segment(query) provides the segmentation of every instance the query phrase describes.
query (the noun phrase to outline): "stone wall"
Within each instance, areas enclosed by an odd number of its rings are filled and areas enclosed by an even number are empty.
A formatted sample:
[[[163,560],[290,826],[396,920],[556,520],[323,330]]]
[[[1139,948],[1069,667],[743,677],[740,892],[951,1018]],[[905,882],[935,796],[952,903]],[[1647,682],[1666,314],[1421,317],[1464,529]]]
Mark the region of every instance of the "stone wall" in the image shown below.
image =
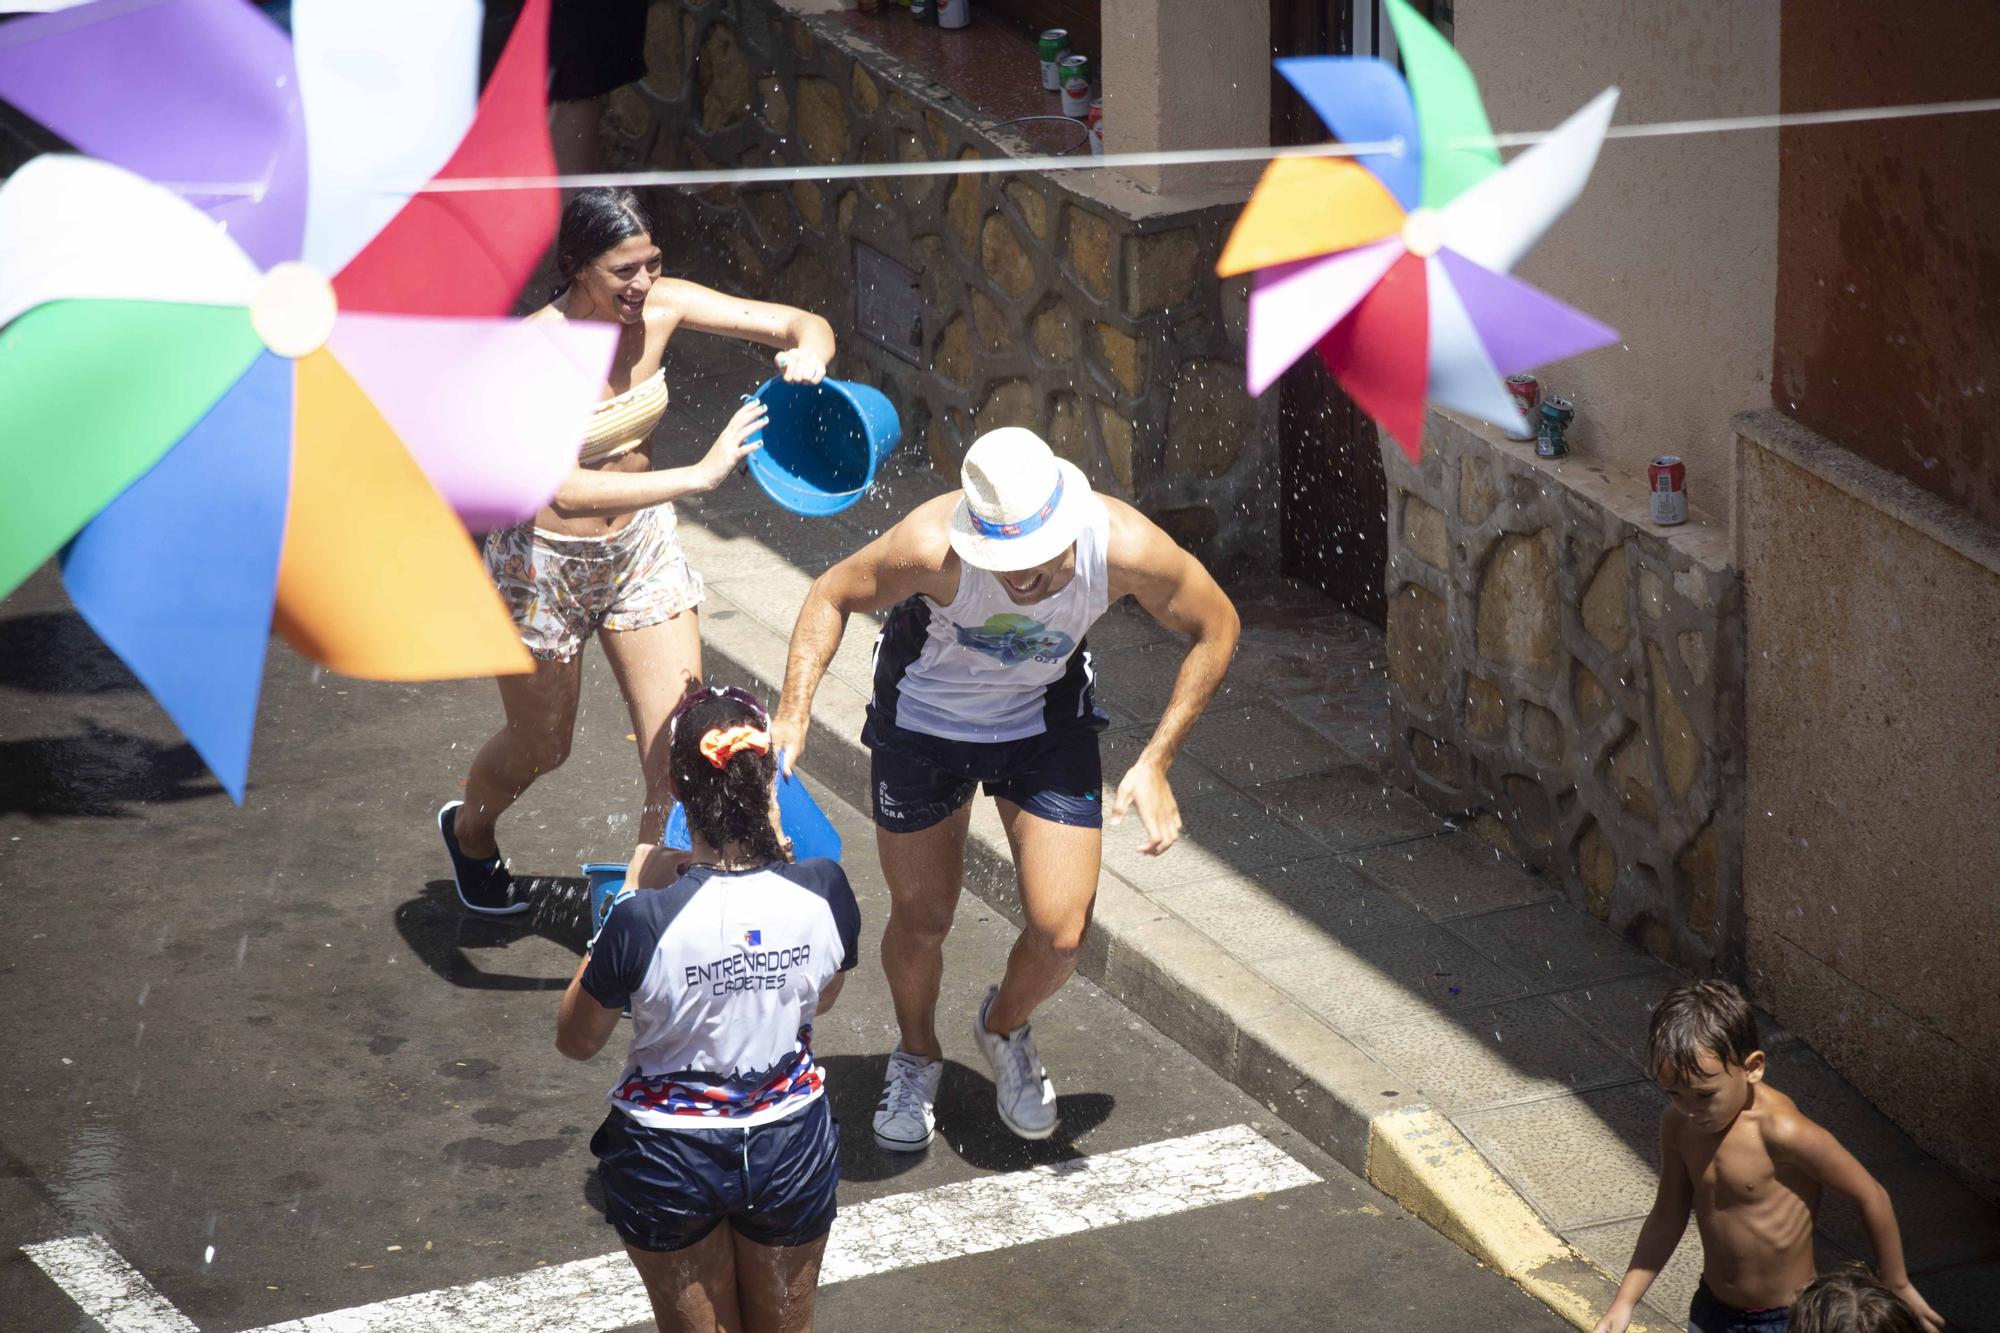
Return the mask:
[[[1601,477],[1575,459],[1552,465],[1480,428],[1432,413],[1420,467],[1390,443],[1383,449],[1389,489],[1388,644],[1391,678],[1391,757],[1402,778],[1438,809],[1496,816],[1514,850],[1558,879],[1591,912],[1662,958],[1693,969],[1740,973],[1742,962],[1743,625],[1741,580],[1724,558],[1724,538],[1711,528],[1656,529],[1620,515]]]
[[[732,290],[797,304],[827,315],[842,341],[836,374],[881,386],[902,413],[906,441],[953,479],[965,446],[979,433],[1005,424],[1033,427],[1104,490],[1137,503],[1222,576],[1274,570],[1278,495],[1273,420],[1241,387],[1245,286],[1218,282],[1212,265],[1236,210],[1225,205],[1192,212],[1122,211],[1070,187],[1060,175],[1023,174],[932,179],[799,182],[777,188],[656,191],[671,268]],[[605,125],[614,163],[667,169],[970,159],[1034,151],[958,97],[852,34],[836,17],[796,17],[771,0],[655,0],[649,19],[647,78],[616,93]],[[864,245],[919,275],[922,327],[906,358],[857,335],[857,256]]]

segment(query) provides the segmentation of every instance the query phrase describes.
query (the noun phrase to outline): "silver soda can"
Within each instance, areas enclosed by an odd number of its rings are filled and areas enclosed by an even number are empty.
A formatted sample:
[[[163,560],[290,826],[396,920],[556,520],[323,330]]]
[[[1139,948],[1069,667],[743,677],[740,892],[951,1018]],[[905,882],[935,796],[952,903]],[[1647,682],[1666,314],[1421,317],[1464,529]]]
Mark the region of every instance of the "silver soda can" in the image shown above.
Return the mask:
[[[1092,93],[1091,68],[1087,56],[1072,53],[1059,60],[1062,99],[1061,110],[1063,115],[1080,120],[1087,119]]]
[[[940,27],[947,29],[962,29],[971,23],[971,0],[933,0],[936,10],[937,21]]]
[[[1038,41],[1041,85],[1045,91],[1061,92],[1060,60],[1070,52],[1069,34],[1066,29],[1052,28],[1042,32]]]

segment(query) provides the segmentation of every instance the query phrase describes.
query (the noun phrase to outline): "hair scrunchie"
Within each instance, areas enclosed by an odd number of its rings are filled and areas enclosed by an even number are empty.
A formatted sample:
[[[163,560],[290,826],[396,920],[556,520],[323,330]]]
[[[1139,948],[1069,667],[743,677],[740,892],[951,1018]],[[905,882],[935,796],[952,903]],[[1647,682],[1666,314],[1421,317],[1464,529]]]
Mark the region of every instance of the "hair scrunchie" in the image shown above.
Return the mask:
[[[748,725],[739,725],[733,727],[712,729],[703,735],[699,746],[702,754],[716,769],[725,769],[735,754],[746,751],[758,754],[768,754],[770,750],[770,737],[767,731]]]

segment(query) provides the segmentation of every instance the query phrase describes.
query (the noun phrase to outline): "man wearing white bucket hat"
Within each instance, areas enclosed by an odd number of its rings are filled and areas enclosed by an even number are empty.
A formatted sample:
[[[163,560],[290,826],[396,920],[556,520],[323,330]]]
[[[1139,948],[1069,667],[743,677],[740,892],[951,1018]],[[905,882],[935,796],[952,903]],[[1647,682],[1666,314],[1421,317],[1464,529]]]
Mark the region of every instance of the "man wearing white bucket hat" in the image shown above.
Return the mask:
[[[947,936],[960,892],[971,798],[979,784],[995,799],[1014,853],[1025,924],[999,985],[992,987],[970,1026],[994,1073],[999,1116],[1021,1138],[1044,1139],[1057,1130],[1056,1094],[1033,1046],[1029,1017],[1071,976],[1089,921],[1100,868],[1102,771],[1097,737],[1108,721],[1097,708],[1086,632],[1111,604],[1130,594],[1161,623],[1192,640],[1166,711],[1111,801],[1113,822],[1135,809],[1145,829],[1144,852],[1158,855],[1177,839],[1181,818],[1166,776],[1181,743],[1218,686],[1236,646],[1239,618],[1207,570],[1133,506],[1093,493],[1085,476],[1029,430],[1009,427],[980,436],[963,460],[961,492],[932,500],[816,580],[797,619],[773,737],[789,772],[805,748],[812,699],[853,613],[886,610],[863,740],[871,749],[871,786],[881,862],[893,899],[881,951],[902,1035],[873,1124],[876,1141],[888,1151],[919,1151],[931,1142],[943,1051],[934,1026]]]

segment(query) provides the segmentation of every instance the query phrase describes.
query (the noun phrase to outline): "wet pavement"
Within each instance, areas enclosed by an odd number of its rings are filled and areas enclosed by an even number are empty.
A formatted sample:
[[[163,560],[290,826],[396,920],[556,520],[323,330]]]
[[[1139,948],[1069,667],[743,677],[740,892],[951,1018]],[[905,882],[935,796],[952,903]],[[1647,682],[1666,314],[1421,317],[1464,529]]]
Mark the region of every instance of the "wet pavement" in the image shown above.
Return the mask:
[[[499,715],[490,683],[372,684],[322,674],[274,643],[246,806],[233,808],[149,698],[76,619],[46,568],[0,607],[0,1283],[0,1327],[60,1331],[100,1328],[19,1247],[95,1233],[159,1295],[151,1313],[129,1304],[102,1327],[227,1333],[598,1257],[617,1248],[600,1215],[588,1148],[616,1055],[580,1067],[553,1051],[553,1009],[582,949],[580,861],[625,855],[639,792],[628,719],[594,650],[573,760],[531,792],[501,827],[517,872],[541,875],[537,911],[520,926],[466,919],[453,902],[431,816]],[[864,818],[828,794],[865,913],[863,967],[816,1038],[843,1131],[846,1206],[863,1204],[1246,1125],[1286,1164],[1318,1179],[1202,1206],[1197,1194],[1063,1236],[1077,1202],[1053,1193],[1025,1244],[999,1225],[989,1252],[851,1278],[822,1292],[823,1329],[1343,1327],[1553,1329],[1556,1317],[1325,1157],[1275,1117],[1087,982],[1074,983],[1039,1016],[1037,1037],[1063,1096],[1063,1131],[1044,1146],[1014,1141],[993,1118],[990,1081],[965,1032],[980,991],[998,975],[1012,931],[994,909],[968,895],[949,952],[940,1140],[926,1157],[894,1159],[873,1148],[866,1126],[893,1031],[873,948],[886,906]],[[547,1320],[460,1309],[454,1328],[597,1328],[586,1300]],[[713,677],[746,675],[748,667],[711,648]]]

